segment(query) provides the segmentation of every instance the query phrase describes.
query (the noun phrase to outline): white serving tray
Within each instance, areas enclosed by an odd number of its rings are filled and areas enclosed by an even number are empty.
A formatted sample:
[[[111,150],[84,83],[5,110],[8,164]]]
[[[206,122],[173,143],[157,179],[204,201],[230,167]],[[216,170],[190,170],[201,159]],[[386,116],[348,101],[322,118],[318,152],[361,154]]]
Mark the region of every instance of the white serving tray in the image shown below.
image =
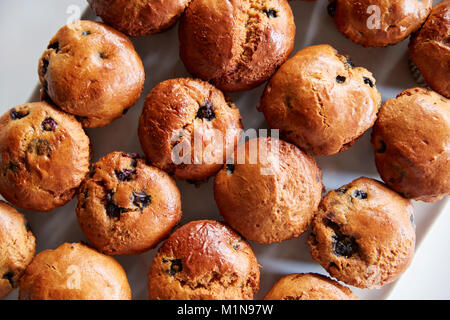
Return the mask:
[[[385,48],[364,48],[351,42],[337,31],[326,10],[328,0],[319,0],[315,2],[290,1],[295,17],[297,32],[294,53],[307,46],[325,43],[332,45],[341,53],[350,55],[355,65],[364,67],[373,72],[384,102],[404,89],[417,86],[408,69],[408,60],[407,41]],[[140,100],[124,117],[103,128],[87,130],[93,146],[94,161],[112,151],[138,152],[142,154],[137,135],[138,118],[142,110],[144,98],[157,83],[170,78],[190,76],[178,56],[178,24],[175,27],[161,34],[133,39],[133,42],[145,65],[146,77],[145,89]],[[327,274],[321,266],[311,259],[306,241],[308,232],[299,238],[272,245],[262,245],[250,242],[261,265],[261,286],[256,298],[262,298],[278,278],[286,274],[298,272],[315,272]],[[349,150],[338,155],[315,158],[323,171],[323,182],[328,191],[347,183],[361,176],[365,176],[380,179],[375,167],[369,131]],[[47,249],[53,249],[65,242],[87,241],[78,225],[75,212],[76,200],[72,200],[70,203],[49,213],[25,212],[37,239],[37,252]],[[176,181],[182,193],[183,211],[181,225],[193,220],[202,219],[221,219],[213,197],[213,178],[198,188],[183,181]],[[147,273],[157,248],[141,255],[116,257],[125,269],[132,289],[134,299],[147,299]],[[264,85],[251,91],[231,94],[241,113],[245,128],[268,128],[263,115],[256,110]],[[433,203],[414,202],[416,217],[417,246],[421,243],[432,223],[444,209],[447,199]],[[380,289],[368,290],[352,289],[356,295],[362,299],[386,299],[395,285],[395,282]],[[89,8],[84,14],[83,19],[98,20]],[[37,88],[29,101],[39,101],[39,93]],[[17,299],[17,290],[9,295],[6,299]],[[0,112],[5,112],[10,106],[2,106]]]

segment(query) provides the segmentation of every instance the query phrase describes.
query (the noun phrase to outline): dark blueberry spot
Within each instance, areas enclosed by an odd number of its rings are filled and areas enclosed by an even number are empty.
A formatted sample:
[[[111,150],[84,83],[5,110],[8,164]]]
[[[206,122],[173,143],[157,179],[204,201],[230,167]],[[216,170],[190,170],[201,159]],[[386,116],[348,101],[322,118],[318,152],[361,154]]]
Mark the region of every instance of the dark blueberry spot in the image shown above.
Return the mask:
[[[226,167],[226,171],[228,175],[230,175],[234,173],[235,169],[235,165],[233,164],[227,164]]]
[[[196,118],[203,119],[210,121],[214,119],[215,118],[215,114],[212,108],[212,103],[209,101],[207,101],[204,105],[200,107],[197,113]]]
[[[48,131],[56,131],[57,125],[57,124],[53,118],[49,117],[48,117],[42,122],[41,126],[43,130]]]
[[[268,18],[274,18],[278,17],[278,14],[276,10],[272,9],[266,9],[262,11],[267,15]]]
[[[340,233],[336,233],[336,234],[332,236],[334,249],[334,254],[338,256],[342,256],[348,258],[352,256],[353,254],[357,252],[358,247],[356,242],[354,238],[349,236],[344,235]]]
[[[131,181],[134,177],[136,175],[136,171],[134,170],[124,169],[126,170],[120,171],[115,171],[116,176],[119,181]]]
[[[104,52],[99,52],[98,55],[101,59],[106,60],[104,59],[108,59],[108,55]]]
[[[42,74],[44,75],[46,74],[48,70],[49,62],[47,59],[43,59],[42,62]]]
[[[133,192],[133,204],[138,207],[139,207],[140,210],[142,210],[148,206],[151,202],[151,196],[144,193]]]
[[[27,233],[28,231],[32,232],[31,224],[28,222],[27,223],[26,221],[25,226]]]
[[[364,81],[364,83],[368,85],[372,88],[374,87],[374,85],[371,79],[366,77],[363,77]]]
[[[386,145],[384,141],[380,139],[378,139],[376,145],[377,145],[376,150],[377,153],[384,153],[386,150]]]
[[[111,189],[106,195],[105,201],[106,201],[105,205],[105,209],[107,214],[110,218],[114,218],[119,219],[121,214],[128,211],[126,208],[123,208],[118,206],[114,203],[113,198],[114,193]]]
[[[349,67],[354,68],[355,66],[350,57],[346,57],[346,63]]]
[[[89,31],[83,31],[81,35],[84,36],[86,36],[91,35],[91,31],[87,30]]]
[[[124,115],[128,113],[129,109],[128,107],[127,109],[125,109],[123,110],[122,115]]]
[[[337,188],[336,192],[341,194],[345,194],[348,190],[348,188],[344,187],[342,187],[338,189]]]
[[[337,265],[333,262],[331,262],[328,267],[330,270],[330,268],[334,268],[339,269]]]
[[[355,190],[353,194],[353,198],[354,196],[355,198],[363,200],[363,199],[367,199],[367,193],[361,190]]]
[[[56,50],[56,53],[60,52],[59,51],[59,42],[57,41],[48,45],[47,49],[52,49]]]
[[[27,108],[23,108],[19,110],[17,110],[14,108],[12,108],[9,113],[12,120],[16,120],[21,119],[29,115],[29,111]]]
[[[238,240],[233,242],[231,241],[229,241],[230,246],[232,246],[234,250],[238,251],[240,247],[240,244],[238,244],[244,240],[242,238]]]
[[[327,8],[328,14],[332,17],[336,16],[335,15],[336,7],[336,3],[335,1],[331,3],[327,6]]]
[[[8,280],[12,288],[14,288],[14,282],[13,277],[14,279],[14,274],[12,272],[8,272],[6,273],[1,277],[4,279]]]
[[[49,157],[51,155],[52,149],[51,145],[48,140],[40,139],[33,139],[28,145],[27,152],[32,153],[34,153],[40,156],[45,156]]]
[[[181,259],[172,259],[168,260],[166,259],[162,259],[162,262],[165,263],[170,263],[170,269],[167,270],[168,274],[172,276],[173,276],[177,273],[181,272],[183,268]]]
[[[344,83],[346,81],[346,77],[338,75],[336,78],[336,82],[342,84],[340,83]]]
[[[10,161],[8,164],[8,170],[12,171],[13,172],[17,172],[19,168],[19,164],[16,162]]]

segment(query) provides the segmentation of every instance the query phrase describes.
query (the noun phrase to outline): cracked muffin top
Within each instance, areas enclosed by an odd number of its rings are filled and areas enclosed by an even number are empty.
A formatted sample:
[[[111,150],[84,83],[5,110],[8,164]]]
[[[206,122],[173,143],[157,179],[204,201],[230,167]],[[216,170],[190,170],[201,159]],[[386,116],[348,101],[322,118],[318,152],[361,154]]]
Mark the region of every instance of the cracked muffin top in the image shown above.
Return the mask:
[[[293,145],[284,141],[272,138],[261,138],[250,140],[237,148],[234,164],[228,164],[217,174],[214,184],[214,196],[220,212],[228,224],[247,239],[267,244],[284,241],[298,236],[307,230],[320,202],[322,189],[322,174],[314,159]],[[256,156],[253,150],[258,150]],[[244,155],[243,161],[239,159]]]
[[[144,108],[140,117],[138,133],[142,148],[148,158],[153,165],[164,170],[178,178],[196,181],[202,181],[217,173],[222,167],[227,157],[233,153],[234,147],[238,142],[243,128],[239,110],[230,99],[212,85],[200,80],[188,78],[179,78],[165,81],[160,83],[150,92],[145,101]]]
[[[46,96],[64,111],[77,116],[84,127],[90,128],[104,126],[123,115],[126,110],[134,105],[142,92],[145,78],[142,62],[131,42],[125,35],[106,25],[92,21],[80,21],[62,27],[50,41],[39,62],[38,71],[40,81]]]
[[[55,249],[43,251],[36,255],[31,263],[27,268],[20,282],[19,299],[24,300],[131,300],[131,290],[125,272],[119,263],[113,258],[102,254],[81,243],[65,243]]]
[[[164,171],[146,164],[144,159],[139,158],[136,154],[129,154],[121,152],[114,152],[105,156],[93,165],[90,176],[82,185],[78,194],[78,205],[76,209],[79,224],[87,238],[98,250],[106,254],[114,255],[127,254],[137,254],[145,251],[155,246],[170,233],[171,229],[178,223],[181,217],[181,202],[180,193],[173,179]]]
[[[419,69],[427,84],[436,91],[447,98],[450,98],[450,6],[450,0],[444,0],[433,6],[431,13],[419,32],[412,36],[409,46],[409,50],[411,59]]]
[[[81,125],[74,117],[58,110],[45,102],[36,102],[13,107],[0,118],[0,192],[5,199],[20,208],[38,211],[49,211],[57,207],[62,206],[72,199],[76,190],[85,177],[89,170],[90,142]]]
[[[344,151],[352,145],[375,122],[377,113],[381,103],[381,97],[375,85],[375,80],[369,71],[361,67],[355,67],[349,58],[340,54],[332,47],[328,45],[317,45],[300,50],[295,56],[287,61],[275,74],[265,88],[258,110],[264,113],[265,118],[271,127],[279,129],[283,138],[295,144],[305,151],[310,151],[316,155],[330,155]]]
[[[251,300],[259,288],[259,281],[260,275],[258,263],[250,245],[229,227],[217,221],[207,220],[191,221],[177,230],[164,242],[155,257],[149,271],[148,278],[149,299],[156,300]]]
[[[362,0],[358,1],[350,0],[330,0],[330,4],[328,8],[328,13],[332,16],[339,31],[352,41],[366,47],[383,47],[395,44],[401,41],[420,28],[430,12],[433,2],[432,0]]]
[[[193,0],[181,20],[179,32],[180,44],[180,56],[189,72],[202,79],[209,81],[224,91],[240,91],[252,89],[267,80],[275,71],[289,56],[293,50],[295,33],[294,17],[287,0],[235,0],[227,1]]]
[[[143,36],[160,32],[172,26],[185,10],[191,0],[88,0],[89,4],[96,14],[101,17],[104,22],[120,31],[125,33],[130,36]]]
[[[415,247],[415,231],[413,207],[409,201],[376,180],[362,177],[336,190],[330,191],[321,201],[318,213],[313,220],[311,233],[308,241],[313,259],[320,263],[333,277],[348,284],[361,288],[378,288],[397,279],[408,267],[413,258]]]
[[[358,298],[354,295],[350,289],[327,277],[322,275],[311,273],[306,274],[293,274],[285,276],[278,280],[266,295],[263,300],[357,300]]]
[[[25,217],[11,206],[0,199],[0,299],[7,295],[18,286],[20,278],[33,257],[35,252],[35,238],[29,229]]]
[[[429,89],[421,88],[413,88],[401,92],[396,98],[390,99],[384,104],[380,111],[379,116],[372,133],[372,144],[375,150],[375,161],[379,174],[388,186],[401,194],[406,198],[431,202],[442,198],[450,193],[450,100]]]

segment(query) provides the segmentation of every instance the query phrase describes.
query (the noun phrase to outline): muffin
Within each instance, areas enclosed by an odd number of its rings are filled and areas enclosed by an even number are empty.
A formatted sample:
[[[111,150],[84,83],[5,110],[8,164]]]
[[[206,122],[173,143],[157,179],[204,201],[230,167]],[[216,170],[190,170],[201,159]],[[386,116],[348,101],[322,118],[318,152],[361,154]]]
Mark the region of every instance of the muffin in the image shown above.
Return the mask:
[[[372,179],[362,177],[336,190],[330,191],[323,199],[320,204],[318,213],[313,220],[311,233],[308,241],[310,246],[313,259],[320,263],[333,277],[348,284],[361,288],[378,288],[397,279],[408,267],[413,257],[415,248],[415,232],[413,208],[410,202],[388,188],[384,184]]]
[[[247,239],[267,244],[284,241],[298,236],[306,231],[317,209],[321,198],[322,186],[321,180],[322,174],[314,159],[293,145],[278,139],[260,137],[260,138],[248,141],[237,148],[234,164],[228,164],[217,174],[214,184],[214,196],[220,212],[227,223]]]
[[[375,161],[379,174],[388,186],[401,194],[406,198],[430,202],[438,200],[450,193],[450,152],[449,148],[450,126],[450,100],[445,98],[431,90],[423,88],[414,88],[403,91],[395,98],[388,100],[382,107],[372,133],[372,144],[375,150]]]
[[[345,0],[330,0],[330,4],[328,7],[328,13],[332,16],[339,31],[352,41],[366,47],[383,47],[395,44],[403,40],[418,29],[419,29],[430,13],[433,2],[432,0],[399,0],[395,1],[375,0],[363,0],[359,1]]]
[[[170,236],[159,250],[152,263],[149,273],[148,287],[150,299],[155,300],[251,300],[259,287],[259,267],[255,256],[249,244],[230,228],[220,222],[209,220],[193,221],[181,227]]]
[[[431,88],[447,98],[450,98],[450,5],[450,0],[444,0],[434,6],[429,17],[419,32],[412,36],[409,45],[410,58],[419,69],[426,82]]]
[[[130,36],[143,36],[160,32],[172,26],[185,10],[191,0],[108,0],[87,0],[96,15],[100,16],[104,22],[118,30]]]
[[[18,286],[20,278],[34,256],[35,250],[35,238],[29,229],[24,215],[20,213],[11,206],[0,200],[0,299],[8,295],[14,289]]]
[[[39,78],[45,93],[54,103],[64,111],[77,116],[84,127],[89,128],[105,126],[120,116],[136,103],[143,89],[145,77],[142,62],[131,42],[126,36],[110,27],[100,23],[91,21],[79,21],[61,28],[51,40],[47,48],[40,59],[38,68]]]
[[[36,102],[13,107],[0,118],[0,192],[5,199],[20,208],[41,211],[49,211],[57,207],[62,206],[72,199],[77,189],[89,171],[90,142],[80,123],[72,116],[57,110],[45,102]]]
[[[39,253],[27,268],[20,282],[19,299],[24,300],[131,300],[131,290],[125,272],[118,262],[111,257],[103,255],[81,243],[66,243],[53,250],[46,250]]]
[[[180,56],[188,71],[201,79],[209,81],[224,91],[240,91],[252,89],[267,80],[289,56],[293,50],[295,34],[294,18],[290,6],[286,0],[241,0],[225,1],[193,0],[182,17],[179,30],[180,48]]]
[[[361,67],[355,67],[349,58],[340,54],[332,47],[328,45],[316,45],[301,50],[281,67],[266,86],[258,110],[264,113],[265,118],[271,127],[279,129],[284,139],[295,144],[304,150],[312,152],[316,155],[331,155],[347,150],[375,122],[377,113],[381,103],[381,97],[375,85],[375,80],[370,72]]]
[[[239,111],[229,98],[209,83],[200,80],[188,78],[179,78],[165,81],[160,83],[150,92],[145,101],[144,108],[140,117],[138,133],[142,148],[148,158],[153,165],[164,170],[180,179],[199,181],[209,178],[222,168],[227,156],[231,155],[238,141],[243,128]]]
[[[169,234],[171,230],[179,221],[181,217],[181,200],[180,193],[173,179],[164,171],[146,164],[144,159],[139,158],[136,154],[130,154],[119,152],[113,152],[103,157],[93,166],[90,176],[82,185],[78,194],[78,205],[76,209],[79,225],[89,241],[100,251],[108,255],[137,254],[154,247]]]
[[[311,273],[306,274],[293,274],[285,276],[278,280],[266,295],[263,300],[357,300],[350,289],[327,277],[322,275]]]

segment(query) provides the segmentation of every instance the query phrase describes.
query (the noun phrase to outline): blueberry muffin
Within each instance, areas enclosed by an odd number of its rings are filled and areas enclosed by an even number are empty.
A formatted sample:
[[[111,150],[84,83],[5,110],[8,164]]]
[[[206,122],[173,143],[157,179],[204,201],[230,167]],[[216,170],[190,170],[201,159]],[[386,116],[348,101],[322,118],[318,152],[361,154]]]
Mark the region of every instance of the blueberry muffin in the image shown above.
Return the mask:
[[[333,277],[348,284],[361,288],[378,288],[397,279],[408,267],[413,257],[415,248],[415,232],[413,208],[410,202],[388,188],[383,184],[375,180],[362,177],[336,190],[330,191],[323,199],[320,204],[318,213],[313,220],[309,243],[313,259],[320,263]]]
[[[225,1],[193,0],[181,20],[179,32],[180,46],[180,56],[189,72],[200,78],[211,82],[219,88],[226,91],[240,91],[252,89],[267,80],[281,64],[285,62],[293,50],[295,34],[295,27],[293,14],[287,0],[241,0]]]
[[[154,247],[169,234],[171,230],[179,221],[181,217],[181,204],[180,193],[173,179],[164,171],[146,164],[144,159],[139,158],[136,154],[130,154],[119,152],[114,152],[105,156],[94,164],[90,175],[82,185],[78,194],[78,205],[76,209],[79,224],[87,238],[99,251],[109,255],[132,254],[137,254]]]
[[[387,185],[407,198],[431,202],[442,198],[450,193],[450,151],[448,146],[450,134],[450,100],[428,89],[422,88],[413,88],[401,92],[396,98],[390,99],[382,106],[380,113],[372,134],[372,141],[375,151],[375,162],[380,175]]]
[[[165,81],[157,85],[146,98],[143,111],[140,117],[139,126],[139,137],[143,151],[153,165],[166,171],[178,178],[197,181],[205,180],[220,170],[228,155],[231,155],[238,141],[243,128],[239,111],[230,99],[212,85],[200,80],[188,78],[179,78]]]
[[[258,110],[263,112],[266,119],[271,127],[279,129],[282,136],[304,150],[312,152],[316,155],[332,155],[346,150],[375,122],[377,113],[381,103],[381,97],[375,85],[375,80],[369,71],[361,67],[355,67],[349,58],[340,54],[332,47],[328,45],[316,45],[301,50],[281,67],[266,86]]]
[[[191,0],[88,0],[88,2],[96,14],[101,17],[104,22],[118,30],[130,36],[143,36],[160,32],[172,26],[185,10]]]
[[[77,116],[84,127],[89,128],[105,126],[117,118],[121,117],[126,110],[134,105],[142,92],[145,78],[143,65],[131,42],[126,36],[110,27],[100,23],[91,21],[80,21],[62,27],[51,40],[47,48],[40,59],[38,68],[39,78],[45,93],[52,101],[64,111]]]
[[[30,264],[35,252],[35,238],[29,229],[24,215],[20,213],[11,206],[0,200],[0,299],[9,294],[12,290],[18,286],[19,280],[26,268]]]
[[[251,300],[259,287],[259,267],[255,256],[249,244],[230,228],[220,222],[209,220],[202,220],[188,223],[177,230],[167,239],[156,255],[150,268],[148,284],[149,296],[153,300]]]
[[[41,211],[49,211],[57,207],[62,206],[72,199],[77,189],[89,171],[90,142],[80,123],[72,116],[57,110],[45,102],[35,102],[14,107],[5,113],[0,119],[0,192],[5,199],[20,208]]]
[[[430,13],[433,1],[429,0],[363,0],[359,1],[347,0],[331,0],[328,9],[328,13],[332,16],[339,31],[352,41],[366,47],[383,47],[395,44],[403,40],[420,27]]]
[[[278,280],[266,295],[263,300],[357,300],[350,289],[327,277],[322,275],[311,273],[306,274],[293,274],[285,276]]]
[[[125,272],[118,262],[111,257],[103,255],[81,243],[65,243],[54,250],[46,250],[39,253],[27,268],[20,282],[19,299],[24,300],[131,300],[131,290]]]
[[[217,174],[214,184],[214,196],[220,212],[227,223],[247,239],[267,244],[284,241],[298,236],[306,231],[317,209],[321,198],[322,186],[321,180],[322,174],[314,159],[293,145],[278,139],[260,137],[249,141],[239,146],[236,152],[234,164],[228,164]]]
[[[450,98],[450,5],[450,0],[444,0],[434,6],[429,17],[419,32],[412,36],[409,46],[409,50],[411,59],[420,71],[426,82],[431,88],[447,98]]]

